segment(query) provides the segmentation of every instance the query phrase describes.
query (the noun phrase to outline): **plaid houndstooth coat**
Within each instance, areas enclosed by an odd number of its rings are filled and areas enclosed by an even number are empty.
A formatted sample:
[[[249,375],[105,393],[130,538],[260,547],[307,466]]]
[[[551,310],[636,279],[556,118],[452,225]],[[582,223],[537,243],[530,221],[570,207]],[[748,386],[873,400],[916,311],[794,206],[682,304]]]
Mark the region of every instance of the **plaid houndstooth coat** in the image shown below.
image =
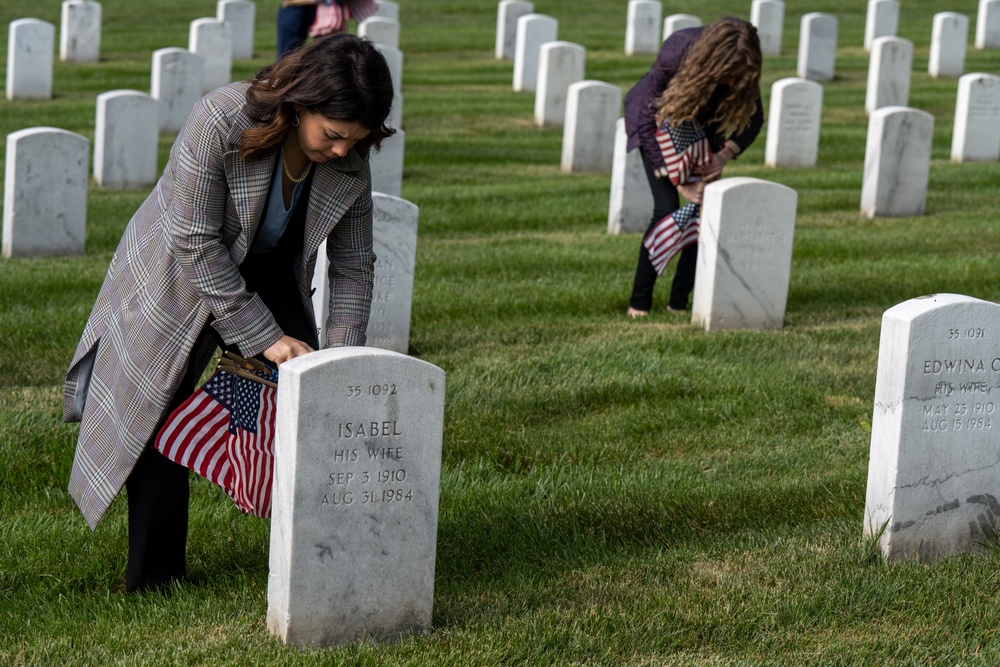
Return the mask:
[[[252,124],[243,111],[248,82],[232,83],[209,94],[196,105],[175,142],[161,179],[127,225],[65,378],[64,419],[82,422],[68,489],[93,530],[115,497],[156,428],[184,374],[196,341],[208,321],[227,343],[236,345],[245,357],[260,353],[283,336],[273,317],[257,295],[246,291],[238,266],[245,260],[259,224],[275,167],[276,154],[250,161],[240,159],[238,144],[242,131]],[[308,202],[303,248],[293,267],[305,313],[315,319],[309,291],[319,245],[329,237],[331,296],[326,332],[329,346],[364,345],[373,285],[372,214],[370,175],[367,159],[352,150],[347,156],[316,165]]]

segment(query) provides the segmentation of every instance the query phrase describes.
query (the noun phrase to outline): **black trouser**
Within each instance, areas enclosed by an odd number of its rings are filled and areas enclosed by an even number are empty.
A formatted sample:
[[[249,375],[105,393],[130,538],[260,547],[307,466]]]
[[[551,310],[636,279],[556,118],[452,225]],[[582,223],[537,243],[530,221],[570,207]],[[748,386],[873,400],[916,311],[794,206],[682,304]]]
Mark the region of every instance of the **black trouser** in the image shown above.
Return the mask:
[[[639,151],[653,197],[654,205],[652,218],[643,238],[647,236],[659,221],[680,208],[678,189],[668,180],[656,178],[651,162]],[[678,256],[677,266],[670,293],[669,306],[677,310],[687,310],[689,297],[694,287],[697,258],[697,244],[693,244],[682,249]],[[630,303],[635,310],[647,311],[651,310],[654,288],[658,275],[649,258],[648,249],[641,243]]]

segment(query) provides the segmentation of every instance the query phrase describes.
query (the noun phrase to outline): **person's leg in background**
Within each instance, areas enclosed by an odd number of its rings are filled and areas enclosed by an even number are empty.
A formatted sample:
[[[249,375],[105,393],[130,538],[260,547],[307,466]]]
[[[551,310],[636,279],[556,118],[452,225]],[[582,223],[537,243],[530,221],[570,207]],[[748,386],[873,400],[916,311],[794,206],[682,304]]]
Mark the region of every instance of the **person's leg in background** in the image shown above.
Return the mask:
[[[657,277],[656,271],[653,267],[646,247],[641,243],[630,303],[629,314],[634,317],[647,314],[652,306],[653,291]],[[679,208],[679,197],[677,189],[669,180],[656,178],[651,162],[640,152],[642,162],[653,197],[654,205],[651,220],[643,237],[643,240],[658,222]]]

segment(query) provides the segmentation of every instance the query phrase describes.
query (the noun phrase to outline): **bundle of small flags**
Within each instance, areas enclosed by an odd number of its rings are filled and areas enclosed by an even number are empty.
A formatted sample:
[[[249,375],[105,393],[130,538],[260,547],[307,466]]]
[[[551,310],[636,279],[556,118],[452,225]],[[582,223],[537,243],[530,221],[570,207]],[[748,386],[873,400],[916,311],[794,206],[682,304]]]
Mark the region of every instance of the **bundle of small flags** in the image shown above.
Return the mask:
[[[662,154],[670,180],[675,186],[688,183],[699,170],[710,165],[712,158],[711,146],[702,128],[696,122],[687,122],[674,127],[665,120],[657,130],[656,138]],[[661,275],[668,262],[682,249],[697,242],[700,216],[700,204],[688,203],[659,221],[645,238],[643,242],[649,253],[650,260],[657,273]]]
[[[212,377],[187,400],[170,414],[157,436],[155,444],[157,450],[173,461],[191,469],[221,487],[244,512],[266,518],[270,516],[278,371],[255,359],[246,359],[226,351]]]

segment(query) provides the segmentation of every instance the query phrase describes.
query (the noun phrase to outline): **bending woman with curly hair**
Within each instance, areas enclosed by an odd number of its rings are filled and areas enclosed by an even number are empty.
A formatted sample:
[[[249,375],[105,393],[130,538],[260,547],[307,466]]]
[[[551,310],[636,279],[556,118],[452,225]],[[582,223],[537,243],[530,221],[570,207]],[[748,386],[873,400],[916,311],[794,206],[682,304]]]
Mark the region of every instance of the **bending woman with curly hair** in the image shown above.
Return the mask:
[[[665,41],[653,66],[625,96],[625,120],[629,151],[638,147],[654,200],[654,210],[647,234],[664,218],[679,209],[679,194],[690,202],[700,204],[705,184],[718,179],[727,163],[748,147],[755,139],[763,124],[764,117],[759,88],[762,57],[756,28],[747,22],[736,18],[724,18],[706,27],[689,28],[674,33]],[[665,120],[675,125],[695,121],[704,129],[713,152],[711,165],[700,172],[698,180],[675,186],[669,180],[663,156],[655,137],[657,129]],[[686,311],[694,282],[698,245],[693,244],[681,249],[667,307],[669,311]],[[657,276],[645,245],[641,245],[628,314],[632,318],[648,315]]]

